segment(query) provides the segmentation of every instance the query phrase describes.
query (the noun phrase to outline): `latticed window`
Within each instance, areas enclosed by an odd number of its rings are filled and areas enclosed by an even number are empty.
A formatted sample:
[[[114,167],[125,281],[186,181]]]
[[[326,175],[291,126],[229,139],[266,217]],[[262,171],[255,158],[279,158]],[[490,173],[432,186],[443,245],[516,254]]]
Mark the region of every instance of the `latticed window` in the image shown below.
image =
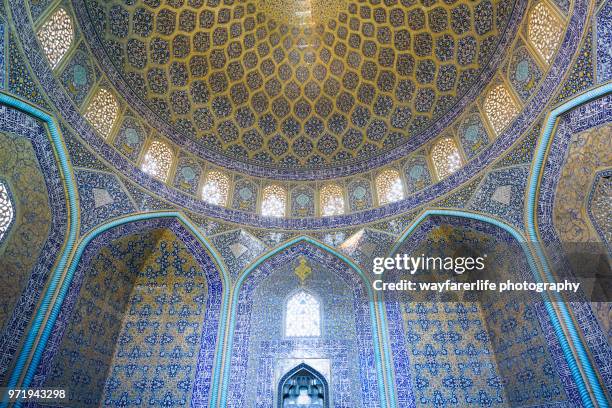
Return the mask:
[[[554,14],[548,5],[543,2],[539,2],[532,9],[529,15],[527,33],[529,40],[544,60],[549,64],[559,44],[563,30],[562,23]]]
[[[285,319],[285,335],[288,337],[315,337],[321,335],[321,314],[320,305],[317,299],[312,295],[306,291],[300,290],[291,296],[287,301]]]
[[[96,93],[87,108],[85,115],[86,119],[90,122],[94,129],[100,133],[105,138],[109,136],[119,112],[119,105],[113,94],[105,88],[100,88]]]
[[[141,168],[145,172],[163,181],[167,180],[173,160],[173,153],[169,146],[163,142],[159,141],[153,141],[150,145],[144,157]]]
[[[323,187],[320,192],[321,212],[323,216],[339,215],[344,213],[344,207],[345,205],[342,188],[335,184],[328,184]]]
[[[382,205],[400,200],[404,198],[404,191],[399,172],[393,169],[387,169],[378,175],[375,180],[376,188],[379,199],[379,203]]]
[[[60,8],[51,15],[51,16],[40,28],[36,34],[48,59],[51,66],[55,68],[69,49],[74,39],[74,30],[72,20],[67,12],[64,8]]]
[[[285,216],[285,212],[287,199],[287,194],[285,189],[278,185],[269,185],[263,189],[261,212],[263,216],[268,216],[281,217]]]
[[[0,243],[11,226],[14,219],[14,209],[13,204],[10,198],[7,188],[4,183],[0,180]]]
[[[202,196],[203,200],[209,203],[224,206],[226,205],[228,197],[229,185],[229,177],[218,171],[209,171],[206,176],[204,185],[202,191]]]
[[[446,137],[448,138],[443,138],[436,142],[431,151],[431,158],[437,173],[438,179],[442,179],[459,170],[463,164],[462,158],[457,145],[452,138]]]
[[[503,84],[499,84],[490,90],[484,102],[483,108],[488,119],[496,134],[500,134],[502,130],[506,127],[519,112],[519,108],[511,96],[507,88]]]

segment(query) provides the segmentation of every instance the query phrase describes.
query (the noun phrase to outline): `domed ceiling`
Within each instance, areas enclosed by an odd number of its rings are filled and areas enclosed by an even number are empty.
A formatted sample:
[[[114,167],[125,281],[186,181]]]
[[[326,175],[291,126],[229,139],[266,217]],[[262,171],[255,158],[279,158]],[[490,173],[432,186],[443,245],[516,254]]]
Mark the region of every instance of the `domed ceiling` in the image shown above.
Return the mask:
[[[513,0],[368,0],[261,0],[252,2],[231,0],[87,0],[80,19],[89,18],[88,38],[102,44],[103,48],[92,46],[99,53],[104,52],[113,66],[106,64],[110,79],[136,110],[147,115],[160,132],[205,157],[224,157],[221,162],[231,161],[268,168],[303,169],[337,168],[388,153],[434,125],[447,124],[470,101],[460,100],[472,89],[482,87],[486,72],[495,68],[492,56],[503,52],[502,39],[513,36],[509,21],[514,8]]]

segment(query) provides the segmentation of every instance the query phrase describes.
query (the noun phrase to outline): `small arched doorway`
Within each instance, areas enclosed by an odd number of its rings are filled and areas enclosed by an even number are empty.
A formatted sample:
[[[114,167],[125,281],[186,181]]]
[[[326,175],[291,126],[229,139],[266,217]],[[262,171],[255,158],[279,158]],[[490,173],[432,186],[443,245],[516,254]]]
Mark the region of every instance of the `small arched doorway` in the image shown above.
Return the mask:
[[[280,379],[278,389],[278,408],[329,408],[329,390],[327,381],[320,373],[305,363],[302,363],[291,370]]]

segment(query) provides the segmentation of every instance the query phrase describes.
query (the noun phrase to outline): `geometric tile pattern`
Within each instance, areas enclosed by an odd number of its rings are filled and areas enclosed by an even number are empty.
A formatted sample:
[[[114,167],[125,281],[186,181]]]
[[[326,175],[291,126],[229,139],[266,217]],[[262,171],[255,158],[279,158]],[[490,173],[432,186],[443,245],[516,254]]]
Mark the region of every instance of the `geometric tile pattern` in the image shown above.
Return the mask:
[[[596,33],[596,47],[597,69],[597,82],[602,83],[612,79],[612,51],[609,46],[612,41],[612,1],[606,0],[601,8],[595,17]]]
[[[81,206],[81,235],[93,227],[104,222],[109,219],[134,212],[135,209],[128,194],[123,188],[115,176],[111,174],[80,170],[75,173],[79,194],[79,202]]]
[[[387,302],[388,316],[400,406],[480,406],[484,407],[529,406],[541,406],[552,403],[566,406],[566,396],[539,323],[544,316],[535,308],[536,302],[523,298],[479,295],[456,299],[418,292],[400,293]],[[495,259],[496,267],[505,270],[509,277],[523,279],[528,277],[525,263],[512,258],[518,248],[501,243],[493,226],[478,231],[479,226],[442,224],[437,226],[425,222],[404,243],[398,253],[420,254],[426,247],[428,256],[450,256],[459,247],[466,245],[480,253],[487,253],[490,259]],[[414,278],[428,281],[442,281],[451,277],[445,272],[418,273]]]
[[[473,86],[491,59],[508,27],[514,4],[512,0],[410,3],[341,1],[308,3],[309,22],[292,22],[288,6],[271,7],[269,2],[222,3],[210,2],[203,8],[201,2],[134,2],[85,0],[88,17],[81,24],[91,25],[115,69],[124,77],[129,91],[174,129],[204,147],[223,152],[236,160],[283,167],[337,165],[356,159],[362,160],[384,148],[395,147],[459,105],[454,103]]]
[[[271,407],[277,390],[277,382],[284,373],[300,363],[312,361],[331,366],[331,383],[332,407],[380,407],[372,346],[372,324],[369,313],[370,303],[367,297],[365,284],[358,275],[336,256],[308,243],[298,243],[273,255],[267,259],[247,277],[238,294],[238,305],[230,365],[231,372],[228,393],[228,407],[250,406],[249,401],[258,401],[254,406]],[[306,290],[317,298],[321,307],[321,336],[312,338],[292,338],[283,336],[284,307],[291,294],[300,289]],[[302,285],[293,270],[300,264],[299,258],[304,257],[311,272]],[[291,360],[292,364],[282,363]]]
[[[32,269],[40,255],[43,245],[47,239],[51,224],[51,211],[44,176],[41,172],[35,152],[31,142],[24,138],[0,132],[0,183],[6,183],[8,190],[9,205],[13,206],[13,220],[5,227],[9,228],[7,234],[0,241],[0,310],[0,329],[4,328],[28,284]]]
[[[519,227],[523,226],[523,218],[524,198],[529,168],[523,165],[522,167],[514,167],[490,172],[485,178],[469,204],[469,208],[483,212],[487,212],[503,219],[509,223]]]
[[[230,273],[231,277],[235,280],[242,269],[244,269],[249,263],[266,250],[266,246],[261,241],[244,230],[235,230],[230,232],[225,233],[211,237],[211,241],[222,256]]]

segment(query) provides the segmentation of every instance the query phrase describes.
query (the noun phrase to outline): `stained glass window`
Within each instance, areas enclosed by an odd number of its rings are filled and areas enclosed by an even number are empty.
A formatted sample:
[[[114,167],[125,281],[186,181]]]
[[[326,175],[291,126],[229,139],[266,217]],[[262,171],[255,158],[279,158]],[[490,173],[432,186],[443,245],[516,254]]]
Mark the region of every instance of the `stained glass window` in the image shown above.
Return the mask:
[[[563,30],[562,24],[559,20],[553,13],[549,6],[543,2],[539,2],[532,9],[529,15],[527,33],[529,40],[544,60],[549,64],[559,44]]]
[[[387,169],[378,175],[375,180],[376,188],[378,194],[379,202],[382,205],[400,200],[404,198],[404,191],[399,172],[393,169]]]
[[[267,216],[281,217],[285,216],[286,203],[287,199],[287,195],[286,190],[282,187],[278,185],[270,185],[265,187],[263,191],[262,202],[262,215]]]
[[[316,298],[306,291],[300,290],[290,297],[287,302],[285,320],[285,335],[288,337],[315,337],[321,335],[320,322],[321,324],[321,317],[320,304]]]
[[[323,216],[339,215],[344,213],[344,201],[343,192],[341,187],[335,184],[328,184],[323,187],[320,192],[321,212]]]
[[[163,142],[159,141],[153,141],[150,145],[144,157],[141,168],[145,172],[163,181],[166,181],[173,161],[173,153],[169,146]]]
[[[228,197],[229,185],[229,178],[224,174],[218,171],[209,171],[206,176],[204,185],[202,191],[202,196],[203,200],[209,203],[224,206],[226,205]]]
[[[51,15],[51,16],[40,28],[36,34],[48,59],[51,66],[55,68],[69,49],[74,39],[74,30],[72,20],[67,12],[64,8],[60,8]]]
[[[442,179],[450,175],[460,169],[463,164],[463,161],[456,143],[452,138],[447,137],[441,139],[435,143],[431,151],[431,158],[437,173],[438,179]]]
[[[107,138],[110,134],[119,112],[119,105],[114,96],[111,92],[104,88],[100,88],[96,93],[86,109],[85,116],[97,132],[98,131],[103,137]]]
[[[499,135],[501,132],[512,120],[519,112],[519,108],[511,96],[507,88],[503,84],[499,84],[490,90],[484,102],[484,110],[488,119],[496,134]]]
[[[5,235],[6,234],[14,219],[14,211],[13,204],[10,198],[8,191],[6,187],[2,181],[0,181],[0,243]]]

